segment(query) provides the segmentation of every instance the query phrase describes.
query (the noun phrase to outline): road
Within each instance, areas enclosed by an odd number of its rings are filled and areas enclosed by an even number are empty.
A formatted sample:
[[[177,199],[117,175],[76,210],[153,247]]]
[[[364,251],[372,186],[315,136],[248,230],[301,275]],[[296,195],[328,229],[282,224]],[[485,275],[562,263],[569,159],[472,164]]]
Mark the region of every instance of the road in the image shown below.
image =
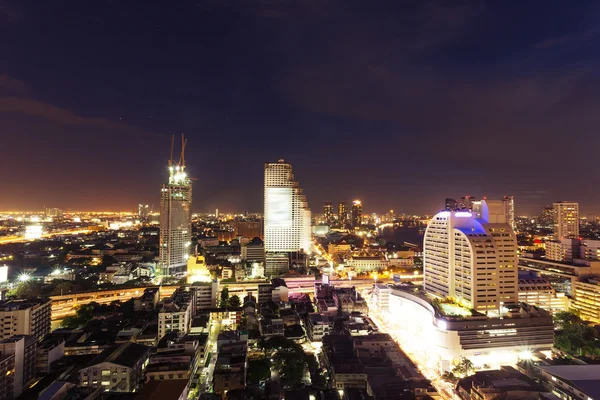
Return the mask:
[[[460,400],[460,398],[451,384],[443,380],[435,369],[431,364],[424,356],[425,352],[418,351],[406,341],[404,340],[398,332],[398,326],[391,326],[391,319],[386,317],[387,312],[380,312],[375,304],[369,303],[369,316],[377,326],[380,332],[387,333],[391,336],[405,353],[415,364],[426,378],[429,379],[443,399],[448,400]],[[419,340],[419,338],[413,337],[413,340]]]
[[[86,229],[77,229],[75,230],[68,230],[53,232],[42,234],[41,239],[47,239],[56,236],[76,235],[83,234],[87,234],[92,232],[92,230]],[[0,244],[7,244],[14,243],[29,242],[37,239],[32,239],[21,236],[11,236],[9,237],[4,237],[0,239]]]

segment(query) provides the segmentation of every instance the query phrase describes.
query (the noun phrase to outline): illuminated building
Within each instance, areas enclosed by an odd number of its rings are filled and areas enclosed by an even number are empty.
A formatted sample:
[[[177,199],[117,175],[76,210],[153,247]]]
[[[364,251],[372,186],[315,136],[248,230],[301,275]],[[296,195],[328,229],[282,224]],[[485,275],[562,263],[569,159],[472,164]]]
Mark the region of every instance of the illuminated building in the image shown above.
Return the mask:
[[[458,207],[458,202],[453,198],[446,198],[445,201],[445,211],[455,211]]]
[[[422,290],[412,285],[393,286],[389,298],[389,312],[381,315],[402,340],[403,347],[414,354],[421,354],[425,360],[426,366],[444,371],[452,369],[454,363],[464,356],[472,361],[476,367],[490,369],[515,362],[525,354],[552,349],[554,344],[554,327],[551,314],[543,309],[522,303],[505,304],[502,314],[483,314],[457,304],[436,302]],[[412,321],[408,325],[405,321]]]
[[[289,269],[289,261],[285,263],[285,258],[289,258],[300,253],[308,253],[311,245],[311,215],[305,195],[294,178],[291,165],[283,160],[279,160],[275,163],[265,163],[264,176],[264,242],[266,263],[265,272],[266,276],[276,276]]]
[[[324,217],[325,223],[329,224],[330,226],[333,222],[334,220],[334,207],[332,203],[330,201],[326,201],[324,204],[324,209],[323,207],[324,213]]]
[[[541,228],[547,229],[551,229],[553,228],[554,220],[554,208],[551,206],[547,206],[543,208],[541,213],[538,219],[538,226]]]
[[[563,239],[552,241],[547,241],[545,244],[546,255],[546,259],[554,261],[571,263],[574,259],[579,258],[580,254],[580,243],[579,239],[569,238],[563,238]]]
[[[207,267],[204,256],[198,255],[190,257],[187,261],[187,283],[191,284],[195,282],[209,282],[212,280],[210,272]]]
[[[162,185],[160,208],[160,234],[159,257],[160,266],[164,275],[179,275],[183,273],[189,256],[189,247],[191,243],[191,218],[192,184],[185,170],[185,164],[184,151],[186,142],[183,140],[180,161],[174,166],[172,156],[169,162],[169,182]]]
[[[182,287],[177,289],[169,299],[165,300],[163,306],[159,312],[158,317],[158,338],[161,339],[167,333],[173,331],[177,331],[183,334],[188,334],[192,320],[195,315],[196,309],[196,291],[192,289],[187,289]]]
[[[0,354],[3,356],[14,356],[13,386],[12,389],[14,399],[18,398],[28,387],[35,379],[37,338],[29,335],[16,335],[0,341]]]
[[[243,261],[258,262],[264,262],[264,245],[262,241],[258,238],[254,238],[251,242],[241,247],[241,258]]]
[[[516,230],[515,219],[514,197],[512,196],[504,196],[503,201],[504,209],[506,217],[506,220],[513,230],[513,231]]]
[[[351,255],[347,262],[347,267],[353,267],[357,273],[383,270],[388,267],[389,263],[382,252],[375,252],[361,251]]]
[[[572,293],[574,298],[572,302],[572,307],[579,315],[584,320],[600,324],[600,279],[596,278],[590,278],[590,279],[578,281],[574,280],[573,282]]]
[[[138,204],[138,219],[140,223],[140,224],[145,225],[149,223],[150,221],[150,214],[149,207],[148,205]]]
[[[26,225],[25,237],[26,239],[33,240],[39,239],[42,237],[43,233],[43,227],[40,225],[28,225],[27,227]]]
[[[568,299],[564,293],[557,293],[547,280],[538,276],[538,274],[527,271],[523,271],[519,273],[519,291],[518,296],[520,302],[529,304],[546,310],[553,314],[560,311],[566,311],[568,307]]]
[[[351,217],[351,223],[353,228],[355,228],[359,227],[362,223],[362,202],[359,200],[354,200],[352,204]]]
[[[343,228],[346,225],[348,221],[348,217],[346,203],[342,201],[338,205],[338,220]]]
[[[554,229],[554,239],[559,240],[565,238],[579,238],[579,212],[578,203],[569,201],[562,201],[560,202],[553,203]]]
[[[552,399],[587,400],[595,400],[599,398],[600,394],[600,365],[587,365],[544,365],[537,367],[541,373],[541,378],[542,382],[552,394]]]
[[[584,240],[581,242],[580,253],[580,257],[583,259],[596,261],[600,260],[600,240]]]
[[[474,212],[460,211],[446,211],[439,213],[432,218],[426,230],[424,238],[424,290],[441,298],[451,297],[478,311],[499,310],[503,303],[514,303],[518,301],[518,291],[517,244],[516,236],[506,220],[502,201],[483,200],[472,204]]]

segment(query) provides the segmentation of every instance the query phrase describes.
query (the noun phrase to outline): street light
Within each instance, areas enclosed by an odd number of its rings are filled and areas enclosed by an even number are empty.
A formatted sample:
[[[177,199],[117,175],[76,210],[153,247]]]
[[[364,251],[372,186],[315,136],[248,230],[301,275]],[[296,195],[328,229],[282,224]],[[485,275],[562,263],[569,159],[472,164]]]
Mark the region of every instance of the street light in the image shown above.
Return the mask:
[[[26,273],[23,273],[18,276],[18,280],[21,282],[26,282],[30,280],[32,276]]]

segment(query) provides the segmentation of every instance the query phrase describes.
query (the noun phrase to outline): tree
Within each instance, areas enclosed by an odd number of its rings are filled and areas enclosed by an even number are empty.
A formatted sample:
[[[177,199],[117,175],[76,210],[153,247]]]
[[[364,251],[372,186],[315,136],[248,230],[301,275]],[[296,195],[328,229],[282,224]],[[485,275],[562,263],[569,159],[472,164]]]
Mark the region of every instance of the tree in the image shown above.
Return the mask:
[[[228,286],[225,286],[222,290],[220,296],[220,300],[219,307],[223,308],[227,307],[228,304],[229,294]]]
[[[271,373],[270,366],[270,362],[268,358],[261,358],[259,359],[253,359],[248,361],[248,368],[247,381],[255,383],[266,380],[270,377]]]
[[[227,306],[230,308],[239,308],[241,305],[241,301],[239,297],[240,296],[234,295],[227,300]]]
[[[41,287],[38,283],[30,281],[26,281],[24,282],[20,282],[15,289],[11,290],[8,294],[8,296],[13,297],[22,298],[39,297],[41,294]]]
[[[465,357],[462,357],[457,365],[453,368],[452,372],[454,375],[463,376],[468,376],[470,373],[475,371],[475,368],[472,362],[472,361]]]
[[[300,345],[292,342],[291,347],[282,348],[277,351],[273,357],[273,364],[275,368],[279,373],[286,386],[293,386],[301,383],[308,370],[306,355]]]
[[[60,295],[67,294],[71,292],[73,287],[73,283],[69,281],[62,281],[57,284],[54,288],[52,292],[52,295]]]

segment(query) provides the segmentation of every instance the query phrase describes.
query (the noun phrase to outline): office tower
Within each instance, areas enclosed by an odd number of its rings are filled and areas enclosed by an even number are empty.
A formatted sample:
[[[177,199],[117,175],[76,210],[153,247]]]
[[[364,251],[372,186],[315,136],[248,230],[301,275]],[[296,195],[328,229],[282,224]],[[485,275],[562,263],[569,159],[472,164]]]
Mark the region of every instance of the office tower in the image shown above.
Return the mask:
[[[503,303],[517,303],[518,274],[517,243],[515,233],[505,219],[503,201],[482,200],[473,203],[473,212],[461,211],[444,211],[434,216],[427,227],[424,238],[424,290],[442,298],[451,297],[478,311],[499,310]]]
[[[330,225],[333,223],[334,219],[334,209],[333,205],[330,201],[326,201],[324,204],[324,209],[323,207],[324,213],[324,219],[326,223]]]
[[[4,327],[0,332],[0,341],[15,335],[30,335],[35,337],[40,340],[51,331],[51,300],[46,298],[37,298],[28,300],[9,300],[0,302],[0,322]]]
[[[235,232],[237,237],[246,237],[252,239],[257,237],[262,240],[264,235],[263,234],[263,221],[240,221],[235,223]]]
[[[351,217],[351,223],[353,228],[359,227],[362,223],[362,204],[360,200],[354,200],[352,204]]]
[[[516,231],[515,220],[514,197],[512,196],[504,196],[503,201],[504,209],[506,217],[507,222],[511,227],[514,231]]]
[[[140,222],[140,224],[145,225],[149,223],[150,210],[148,205],[139,204],[138,207],[138,219]]]
[[[342,201],[338,205],[338,219],[342,227],[346,225],[348,221],[348,217],[346,203]]]
[[[220,209],[216,208],[215,213],[215,218],[218,219],[219,217],[219,210]]]
[[[182,137],[182,146],[180,160],[175,165],[172,158],[173,149],[171,149],[171,158],[169,162],[169,182],[162,185],[160,208],[160,237],[159,258],[160,266],[164,275],[180,275],[184,273],[189,253],[189,247],[191,243],[191,218],[192,184],[185,170],[184,150],[187,141]]]
[[[45,216],[51,218],[62,217],[62,210],[61,210],[57,208],[45,208]]]
[[[448,211],[453,211],[457,209],[458,207],[458,202],[453,198],[446,198],[445,201],[445,210]]]
[[[311,213],[308,207],[307,199],[299,185],[294,179],[291,165],[280,158],[276,163],[265,163],[264,176],[264,236],[265,258],[266,263],[265,272],[266,276],[276,276],[286,271],[289,267],[289,258],[298,256],[302,252],[308,253],[311,245]]]
[[[554,229],[554,238],[557,240],[568,238],[579,238],[579,214],[578,203],[569,201],[561,201],[553,203]]]
[[[465,197],[461,197],[461,199],[458,205],[458,208],[461,209],[466,210],[470,210],[472,209],[472,205],[475,200],[476,199],[472,196],[463,196]]]

